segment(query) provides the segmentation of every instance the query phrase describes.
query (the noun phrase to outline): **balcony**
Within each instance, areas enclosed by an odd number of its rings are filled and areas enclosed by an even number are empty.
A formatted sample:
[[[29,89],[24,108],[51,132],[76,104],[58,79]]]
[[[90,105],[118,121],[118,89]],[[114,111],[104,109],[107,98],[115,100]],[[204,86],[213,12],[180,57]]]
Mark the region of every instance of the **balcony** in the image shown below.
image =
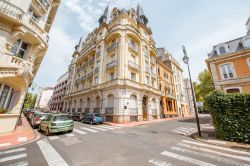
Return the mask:
[[[115,60],[111,61],[111,62],[107,64],[107,69],[110,69],[118,66],[118,61],[116,60]]]
[[[114,114],[114,108],[112,107],[106,107],[105,110],[105,114]]]
[[[130,60],[128,62],[129,67],[133,68],[134,69],[139,70],[140,69],[139,65],[134,62]]]
[[[81,81],[83,81],[87,79],[86,75],[81,77]]]
[[[107,49],[108,52],[112,52],[114,50],[118,48],[118,44],[119,43],[115,42],[111,44]]]
[[[130,50],[136,53],[138,53],[138,48],[136,44],[129,43],[129,45],[128,45]]]
[[[21,21],[22,18],[25,13],[24,12],[22,9],[16,6],[11,3],[10,3],[5,0],[0,0],[0,13],[4,13],[2,14],[10,17],[13,19]]]
[[[41,14],[39,15],[43,15],[47,13],[45,12],[47,12],[50,5],[49,4],[46,0],[32,0],[32,4],[35,10],[39,13]]]
[[[84,63],[86,64],[83,64],[82,68],[85,69],[88,67],[88,63]]]
[[[87,78],[89,78],[93,77],[93,72],[89,72],[87,76]]]
[[[43,41],[44,40],[46,42],[48,42],[49,38],[48,33],[43,30],[39,25],[36,18],[32,16],[29,21],[30,21],[30,25],[31,25],[33,31],[41,37]]]
[[[155,72],[151,72],[151,76],[154,78],[157,78],[157,74]]]
[[[150,61],[152,64],[156,64],[156,59],[152,57],[150,57]]]
[[[149,67],[145,67],[145,71],[148,73],[150,73]]]
[[[144,52],[144,56],[147,58],[149,58],[149,52]]]

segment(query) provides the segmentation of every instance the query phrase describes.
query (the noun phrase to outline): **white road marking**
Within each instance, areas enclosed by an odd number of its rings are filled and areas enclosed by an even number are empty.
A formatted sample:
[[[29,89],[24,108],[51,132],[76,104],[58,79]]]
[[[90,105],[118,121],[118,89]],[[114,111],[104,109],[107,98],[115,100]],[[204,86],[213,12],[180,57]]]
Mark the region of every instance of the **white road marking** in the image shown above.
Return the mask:
[[[195,142],[186,140],[181,141],[183,142],[196,145],[207,147],[211,148],[218,149],[226,151],[231,152],[242,154],[245,154],[250,156],[250,153],[248,152],[240,151],[227,148],[216,146],[206,144],[202,143]]]
[[[220,144],[226,145],[224,144],[228,143],[224,141],[213,140],[207,140],[207,142],[215,143]]]
[[[81,130],[75,129],[73,129],[73,131],[79,134],[84,135],[82,134],[86,134],[88,133]]]
[[[91,128],[103,131],[107,131],[107,129],[96,127],[92,126]]]
[[[11,146],[11,143],[2,143],[1,142],[0,147]]]
[[[81,127],[81,129],[92,132],[98,132],[98,131],[84,127]]]
[[[19,148],[17,149],[9,150],[0,152],[0,155],[12,153],[23,151],[27,150],[25,149],[27,148]]]
[[[214,154],[222,155],[225,156],[237,159],[246,161],[250,161],[250,158],[249,157],[234,155],[229,154],[221,152],[220,152],[213,150],[202,148],[194,146],[181,143],[179,143],[176,145],[183,147],[191,148],[191,149],[204,151],[207,152]]]
[[[190,128],[180,127],[180,129],[188,130],[191,131],[195,129],[196,128]]]
[[[49,140],[56,140],[60,138],[59,136],[49,136],[49,138],[48,136]]]
[[[18,140],[16,141],[21,142],[27,141],[27,137],[18,137]]]
[[[25,153],[21,153],[21,154],[10,156],[2,158],[0,158],[0,163],[7,162],[5,161],[10,161],[21,158],[27,157],[27,154]]]
[[[186,133],[180,131],[173,129],[175,130],[171,130],[174,132],[185,135]]]
[[[176,129],[175,130],[186,133],[189,133],[190,131],[178,128]]]
[[[106,126],[100,125],[102,126],[98,126],[98,127],[111,130],[115,129],[117,129],[112,127]]]
[[[68,137],[74,137],[75,135],[71,133],[64,134]]]
[[[153,164],[157,166],[172,166],[172,164],[164,161],[154,159],[150,159],[148,162]]]
[[[248,166],[250,165],[246,164],[235,161],[228,159],[218,157],[210,155],[203,153],[201,153],[190,150],[177,147],[171,147],[170,149],[181,152],[185,153],[189,153],[189,154],[201,156],[216,160],[220,162],[222,162],[228,165],[237,165],[244,166]]]
[[[100,125],[102,126],[110,128],[117,129],[122,128],[122,126],[116,126],[104,125]]]
[[[205,162],[198,160],[188,157],[173,153],[171,152],[165,151],[160,154],[163,155],[177,159],[183,161],[190,163],[194,165],[205,166],[216,166],[216,165]]]
[[[23,161],[21,162],[20,162],[8,165],[9,166],[28,166],[28,162],[27,161]]]
[[[41,140],[37,141],[37,143],[47,162],[49,166],[68,166],[68,165],[60,155],[61,154],[58,154],[56,150],[52,147],[46,139]]]

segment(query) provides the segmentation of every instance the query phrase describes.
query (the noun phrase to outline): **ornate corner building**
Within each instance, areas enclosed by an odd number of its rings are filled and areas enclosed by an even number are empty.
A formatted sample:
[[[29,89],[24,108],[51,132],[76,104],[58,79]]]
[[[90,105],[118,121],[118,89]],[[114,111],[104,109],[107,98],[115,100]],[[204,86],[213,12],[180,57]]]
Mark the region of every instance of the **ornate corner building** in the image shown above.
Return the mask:
[[[7,109],[9,114],[3,114],[0,118],[0,127],[8,121],[8,125],[3,125],[7,127],[0,130],[2,132],[6,132],[14,130],[17,119],[20,113],[28,87],[30,86],[37,71],[40,65],[48,47],[48,42],[49,38],[48,34],[61,0],[0,0],[0,109]]]
[[[68,70],[69,73],[68,86],[64,100],[64,112],[80,112],[84,113],[91,112],[99,113],[103,115],[106,121],[121,123],[126,122],[156,119],[160,117],[159,105],[161,92],[158,89],[157,68],[156,59],[157,55],[155,43],[152,37],[152,32],[150,28],[147,24],[148,20],[144,14],[142,9],[138,4],[137,11],[133,9],[126,10],[114,8],[111,12],[108,6],[99,20],[99,27],[89,34],[86,40],[80,40],[73,55],[72,61]]]
[[[227,93],[242,93],[242,92],[246,93],[250,93],[250,16],[246,22],[247,30],[247,35],[236,39],[219,44],[213,47],[212,51],[208,54],[208,58],[206,61],[209,70],[212,76],[215,88],[220,89]]]

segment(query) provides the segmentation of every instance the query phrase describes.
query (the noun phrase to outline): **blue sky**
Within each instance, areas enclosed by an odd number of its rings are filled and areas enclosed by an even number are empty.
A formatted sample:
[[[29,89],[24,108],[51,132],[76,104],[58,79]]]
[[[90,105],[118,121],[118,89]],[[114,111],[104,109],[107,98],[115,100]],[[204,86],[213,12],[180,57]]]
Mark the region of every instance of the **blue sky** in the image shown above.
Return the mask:
[[[149,20],[149,24],[153,32],[153,36],[157,47],[165,47],[179,62],[184,70],[183,76],[187,78],[187,70],[182,61],[183,54],[181,49],[181,45],[185,45],[190,59],[190,64],[193,80],[197,80],[198,73],[206,68],[205,60],[208,52],[212,51],[212,46],[242,36],[246,34],[246,28],[245,24],[250,14],[250,1],[248,0],[186,0],[111,0],[110,3],[111,7],[116,7],[128,9],[136,6],[139,2]],[[35,78],[34,83],[39,87],[54,86],[58,78],[66,71],[71,60],[71,56],[78,41],[81,36],[86,37],[88,33],[98,26],[98,19],[108,4],[109,0],[62,0],[50,33],[49,47]]]

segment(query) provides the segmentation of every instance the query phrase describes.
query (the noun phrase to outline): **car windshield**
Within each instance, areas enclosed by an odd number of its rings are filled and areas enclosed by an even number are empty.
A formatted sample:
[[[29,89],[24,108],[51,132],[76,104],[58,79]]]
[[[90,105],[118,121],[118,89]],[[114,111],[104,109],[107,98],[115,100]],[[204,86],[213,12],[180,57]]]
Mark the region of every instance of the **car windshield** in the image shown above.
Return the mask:
[[[71,120],[70,116],[66,115],[61,115],[59,116],[55,116],[53,120],[54,121],[64,121]]]
[[[99,114],[95,114],[95,117],[101,117],[101,115]]]

